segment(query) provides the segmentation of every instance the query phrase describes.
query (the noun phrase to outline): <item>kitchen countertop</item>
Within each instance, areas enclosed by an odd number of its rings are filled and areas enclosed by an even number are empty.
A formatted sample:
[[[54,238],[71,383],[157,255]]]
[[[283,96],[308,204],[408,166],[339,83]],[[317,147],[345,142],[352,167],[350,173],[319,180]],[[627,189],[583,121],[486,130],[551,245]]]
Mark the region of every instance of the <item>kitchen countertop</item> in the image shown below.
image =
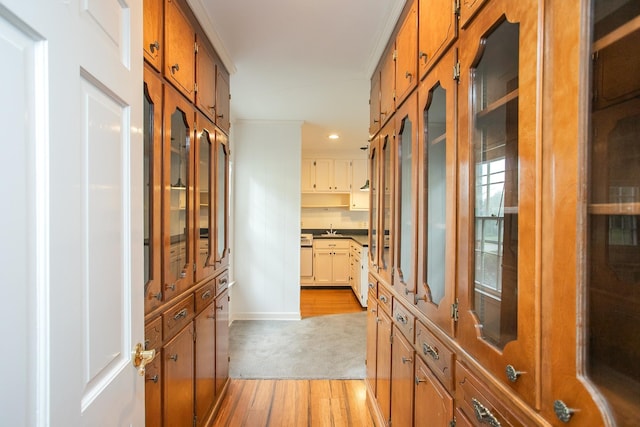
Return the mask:
[[[302,229],[301,232],[306,233],[313,234],[313,239],[350,239],[354,241],[364,247],[368,247],[368,230],[354,229],[338,230],[334,230],[336,233],[336,235],[332,235],[326,234],[326,230],[314,229]]]

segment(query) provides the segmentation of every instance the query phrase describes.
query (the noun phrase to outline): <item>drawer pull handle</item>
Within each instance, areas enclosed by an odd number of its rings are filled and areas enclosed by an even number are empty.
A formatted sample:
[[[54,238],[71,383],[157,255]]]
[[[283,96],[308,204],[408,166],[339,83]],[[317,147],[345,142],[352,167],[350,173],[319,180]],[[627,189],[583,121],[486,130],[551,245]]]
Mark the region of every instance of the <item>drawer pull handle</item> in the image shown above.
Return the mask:
[[[428,381],[425,379],[423,379],[419,378],[416,374],[415,379],[415,383],[417,387],[420,383]]]
[[[220,279],[219,286],[223,286],[227,285],[227,279],[222,279],[221,281]]]
[[[160,45],[158,41],[156,40],[155,42],[150,44],[150,51],[151,53],[155,53],[155,51],[160,49]]]
[[[408,322],[408,321],[407,317],[402,315],[399,312],[396,316],[396,320],[401,323],[406,325]]]
[[[162,292],[158,292],[157,294],[151,294],[151,297],[157,299],[159,301],[161,301],[162,297]]]
[[[412,358],[402,357],[402,362],[403,364],[410,363],[412,362]]]
[[[223,310],[223,305],[219,305],[221,306],[216,306],[216,309],[219,310]]]
[[[176,285],[174,282],[173,284],[169,284],[165,285],[165,289],[173,291],[177,290],[176,289]]]
[[[501,425],[494,415],[475,398],[472,398],[472,403],[476,418],[481,424],[487,424],[493,427],[501,427]]]
[[[158,381],[158,376],[157,374],[152,377],[146,377],[146,378],[147,381],[151,381],[155,383],[159,382]]]
[[[431,346],[425,343],[423,343],[423,353],[430,356],[435,360],[439,360],[439,353],[436,347]]]
[[[562,400],[555,400],[554,403],[554,411],[556,415],[559,420],[565,423],[569,422],[573,414],[576,410],[568,407]]]
[[[509,381],[514,383],[518,380],[519,376],[527,372],[519,371],[518,371],[510,364],[506,366],[506,375]]]
[[[383,303],[387,303],[388,302],[388,298],[384,295],[382,295],[381,294],[380,299]]]
[[[178,358],[178,354],[174,354],[169,356],[169,359],[174,360],[172,361],[177,362]]]
[[[179,72],[179,64],[177,63],[171,66],[171,73],[172,75],[176,73],[178,70]]]
[[[374,284],[370,283],[368,283],[368,285],[369,289],[373,289],[374,288]]]
[[[205,300],[211,297],[211,290],[208,290],[202,294],[201,299],[204,300]]]
[[[188,313],[188,310],[185,308],[181,310],[174,315],[174,320],[179,320],[186,317]]]

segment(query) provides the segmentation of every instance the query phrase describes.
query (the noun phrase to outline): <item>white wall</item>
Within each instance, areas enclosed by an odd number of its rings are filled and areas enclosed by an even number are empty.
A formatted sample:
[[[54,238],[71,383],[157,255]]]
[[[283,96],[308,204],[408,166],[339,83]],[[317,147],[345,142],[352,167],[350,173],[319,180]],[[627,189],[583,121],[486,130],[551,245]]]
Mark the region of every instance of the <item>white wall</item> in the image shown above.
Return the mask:
[[[232,220],[234,231],[232,248],[234,285],[231,289],[231,319],[300,319],[299,299],[300,295],[299,281],[300,267],[299,256],[300,208],[301,139],[302,121],[251,121],[241,120],[234,123],[233,141],[234,177],[233,199],[234,203]]]

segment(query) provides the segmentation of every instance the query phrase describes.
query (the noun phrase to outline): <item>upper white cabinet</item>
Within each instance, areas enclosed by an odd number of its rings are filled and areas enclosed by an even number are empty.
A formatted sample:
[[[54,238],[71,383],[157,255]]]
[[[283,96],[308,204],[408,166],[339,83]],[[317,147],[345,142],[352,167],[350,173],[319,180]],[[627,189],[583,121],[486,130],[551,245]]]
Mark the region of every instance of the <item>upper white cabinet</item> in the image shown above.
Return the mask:
[[[367,164],[367,159],[356,159],[351,162],[352,173],[351,196],[350,210],[369,210],[369,184]]]
[[[333,159],[302,159],[301,182],[301,192],[334,192],[347,193],[351,192],[351,160]]]

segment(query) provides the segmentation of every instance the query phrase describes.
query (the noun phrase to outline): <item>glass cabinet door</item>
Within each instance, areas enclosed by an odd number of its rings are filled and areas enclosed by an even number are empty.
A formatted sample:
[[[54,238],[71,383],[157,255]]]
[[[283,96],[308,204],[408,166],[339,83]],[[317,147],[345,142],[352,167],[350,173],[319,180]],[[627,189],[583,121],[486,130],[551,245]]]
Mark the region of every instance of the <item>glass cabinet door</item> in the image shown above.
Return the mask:
[[[395,256],[393,284],[399,286],[398,291],[408,299],[413,301],[416,288],[416,265],[415,261],[416,251],[417,181],[417,143],[416,139],[418,122],[416,118],[417,114],[417,93],[416,92],[396,111],[396,129],[398,130],[395,154],[396,159],[394,168],[396,180],[395,186],[396,210]]]
[[[640,268],[640,2],[628,0],[617,1],[593,0],[592,81],[591,131],[588,155],[589,159],[587,269],[588,353],[586,357],[588,374],[608,403],[617,426],[640,426]]]
[[[454,114],[456,106],[457,83],[452,77],[451,71],[456,61],[456,51],[453,50],[429,73],[419,88],[419,113],[418,156],[421,160],[420,164],[419,179],[418,249],[416,303],[419,310],[451,336],[454,332],[454,320],[451,314],[451,307],[454,302],[455,288],[455,267],[456,211],[455,201],[456,187],[456,150]]]
[[[380,165],[379,146],[379,137],[376,137],[371,143],[369,153],[370,189],[370,194],[369,231],[369,249],[368,253],[369,259],[369,270],[378,273],[378,258],[380,244],[379,241],[379,200],[380,176],[379,169]]]
[[[162,109],[162,84],[155,74],[144,68],[144,93],[143,97],[144,113],[143,145],[144,155],[143,180],[144,214],[143,222],[144,238],[144,278],[145,314],[161,304],[163,297],[161,275],[161,187]]]
[[[460,129],[460,164],[468,164],[468,169],[461,172],[461,188],[459,196],[461,234],[459,254],[460,271],[458,297],[460,301],[458,335],[465,348],[531,405],[536,403],[536,374],[538,354],[534,351],[539,334],[536,309],[536,262],[540,257],[540,241],[536,236],[540,199],[536,197],[536,174],[540,174],[536,152],[536,45],[536,3],[527,1],[517,8],[504,7],[507,2],[493,1],[484,7],[470,26],[461,33],[461,79],[459,103],[460,123],[470,123]]]
[[[191,215],[192,209],[193,187],[192,178],[193,168],[191,144],[193,127],[194,114],[190,105],[169,87],[165,85],[165,120],[169,123],[165,130],[164,151],[164,241],[164,293],[167,300],[187,289],[193,282],[193,222]]]
[[[383,127],[383,129],[380,134],[380,151],[381,171],[380,194],[381,203],[380,220],[380,235],[379,240],[381,243],[378,268],[381,277],[387,284],[392,285],[393,239],[392,223],[393,219],[393,165],[392,161],[394,141],[392,121]]]
[[[229,260],[228,235],[228,226],[227,222],[228,214],[228,192],[229,160],[228,139],[224,134],[218,131],[216,135],[216,144],[217,148],[216,159],[216,176],[215,180],[216,190],[216,208],[215,212],[216,224],[216,257],[217,267],[227,266]]]
[[[214,190],[212,185],[213,179],[213,162],[215,135],[214,125],[203,115],[198,113],[196,122],[197,128],[196,132],[195,155],[196,162],[195,175],[197,177],[194,195],[195,208],[195,247],[194,251],[196,262],[196,281],[200,281],[214,274],[215,266],[213,254],[213,198]]]

